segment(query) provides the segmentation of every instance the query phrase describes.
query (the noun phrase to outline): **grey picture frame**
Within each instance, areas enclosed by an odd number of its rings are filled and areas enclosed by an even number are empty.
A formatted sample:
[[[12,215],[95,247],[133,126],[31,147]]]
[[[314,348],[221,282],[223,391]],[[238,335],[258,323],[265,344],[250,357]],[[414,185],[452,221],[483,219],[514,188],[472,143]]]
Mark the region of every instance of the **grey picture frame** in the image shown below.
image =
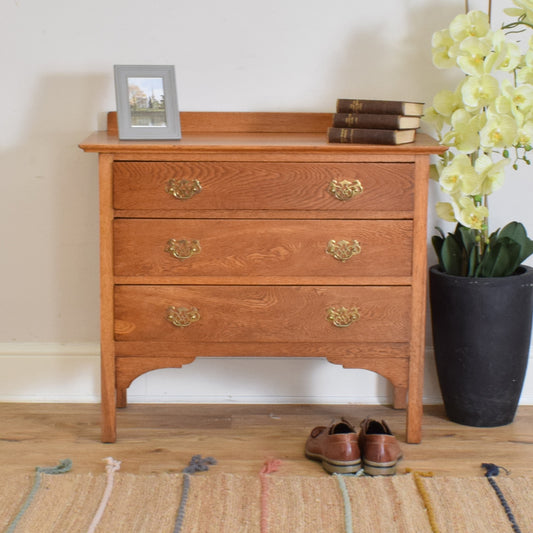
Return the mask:
[[[174,65],[114,65],[114,74],[119,138],[126,140],[181,140],[181,133]]]

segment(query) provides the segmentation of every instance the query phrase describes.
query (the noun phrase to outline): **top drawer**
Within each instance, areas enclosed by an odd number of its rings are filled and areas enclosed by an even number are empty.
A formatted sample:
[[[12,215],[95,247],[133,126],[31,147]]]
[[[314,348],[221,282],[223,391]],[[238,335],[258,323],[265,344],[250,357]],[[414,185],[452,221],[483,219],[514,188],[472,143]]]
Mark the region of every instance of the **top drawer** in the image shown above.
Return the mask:
[[[260,210],[314,210],[341,211],[352,210],[358,214],[375,211],[393,211],[412,212],[414,203],[414,165],[410,163],[272,163],[250,162],[137,162],[114,162],[114,208],[121,210]]]

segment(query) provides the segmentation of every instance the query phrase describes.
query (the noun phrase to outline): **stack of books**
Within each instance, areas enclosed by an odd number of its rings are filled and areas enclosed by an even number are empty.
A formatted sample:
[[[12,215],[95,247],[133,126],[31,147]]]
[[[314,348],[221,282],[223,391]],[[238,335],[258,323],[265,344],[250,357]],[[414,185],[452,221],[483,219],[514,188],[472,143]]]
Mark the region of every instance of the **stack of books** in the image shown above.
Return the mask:
[[[328,142],[335,143],[377,144],[393,145],[413,142],[415,138],[415,131],[420,125],[420,118],[423,113],[424,103],[383,100],[338,99],[332,127],[328,128]]]

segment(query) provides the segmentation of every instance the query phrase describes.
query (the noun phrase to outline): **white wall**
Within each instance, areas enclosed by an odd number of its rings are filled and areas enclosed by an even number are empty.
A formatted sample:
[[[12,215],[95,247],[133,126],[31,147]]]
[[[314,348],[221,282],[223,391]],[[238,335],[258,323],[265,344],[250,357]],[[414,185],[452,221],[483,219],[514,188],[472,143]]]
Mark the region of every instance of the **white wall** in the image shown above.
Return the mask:
[[[0,322],[0,401],[96,401],[98,397],[98,266],[97,159],[76,147],[92,130],[105,128],[105,112],[115,109],[112,70],[113,64],[173,64],[176,69],[180,110],[291,111],[332,111],[337,97],[409,99],[429,102],[436,91],[452,85],[458,78],[431,66],[430,36],[464,8],[464,0],[383,0],[379,3],[359,0],[226,0],[156,0],[152,2],[121,0],[5,0],[0,3],[0,56],[1,71],[0,172],[1,291]],[[301,401],[362,402],[389,401],[391,391],[385,380],[365,371],[340,369],[321,360],[239,360],[200,360],[180,370],[160,370],[141,377],[132,385],[130,397],[137,401]],[[533,228],[533,219],[525,200],[533,190],[533,179],[524,172],[509,178],[510,190],[493,201],[501,208],[494,225],[518,216]],[[425,401],[440,401],[429,352]],[[529,378],[522,401],[533,398],[533,384]],[[494,12],[500,11],[505,2],[494,1]],[[429,228],[438,224],[430,214]],[[432,202],[437,192],[432,184]]]

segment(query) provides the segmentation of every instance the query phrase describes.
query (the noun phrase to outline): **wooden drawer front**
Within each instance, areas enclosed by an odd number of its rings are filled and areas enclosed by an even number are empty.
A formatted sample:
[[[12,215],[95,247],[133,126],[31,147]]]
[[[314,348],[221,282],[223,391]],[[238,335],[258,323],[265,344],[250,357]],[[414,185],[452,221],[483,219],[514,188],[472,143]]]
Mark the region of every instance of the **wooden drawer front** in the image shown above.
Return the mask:
[[[207,162],[115,162],[113,167],[114,179],[114,208],[121,209],[217,210],[354,210],[358,212],[373,211],[413,211],[413,164],[407,163],[311,163]],[[362,192],[347,200],[339,200],[328,191],[335,180],[341,182],[346,179],[352,184],[357,180],[361,182]]]
[[[409,341],[411,292],[409,287],[344,287],[242,286],[183,286],[116,286],[115,291],[115,339],[119,341],[230,342],[405,342]],[[360,317],[348,326],[334,325],[332,320],[344,325],[355,317],[356,310]],[[170,314],[180,325],[175,325],[168,320]]]
[[[352,221],[330,220],[264,220],[117,219],[114,228],[115,274],[119,276],[297,276],[301,277],[324,276],[411,276],[412,220],[360,220]]]

